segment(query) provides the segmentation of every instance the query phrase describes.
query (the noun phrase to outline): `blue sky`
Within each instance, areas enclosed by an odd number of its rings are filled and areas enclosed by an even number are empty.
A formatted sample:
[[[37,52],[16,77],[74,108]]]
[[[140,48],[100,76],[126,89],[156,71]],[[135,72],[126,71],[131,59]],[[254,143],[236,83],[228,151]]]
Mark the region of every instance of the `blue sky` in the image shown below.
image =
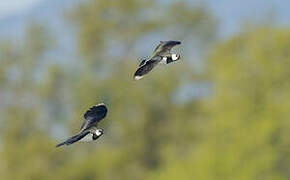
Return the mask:
[[[265,17],[269,16],[274,17],[274,20],[280,24],[286,25],[290,26],[290,0],[205,0],[210,7],[214,15],[215,15],[219,18],[221,27],[224,34],[231,34],[239,29],[242,24],[247,21],[252,21],[254,22],[266,20]],[[28,11],[36,5],[49,0],[0,0],[0,18],[18,13],[24,11]]]
[[[5,16],[12,15],[20,11],[28,10],[35,5],[42,2],[46,0],[1,0],[0,3],[0,18]]]
[[[220,20],[221,26],[224,31],[226,31],[225,34],[231,33],[237,31],[244,23],[249,21],[253,23],[258,22],[269,21],[274,20],[276,23],[284,25],[290,25],[290,0],[206,0],[214,14],[218,16]]]

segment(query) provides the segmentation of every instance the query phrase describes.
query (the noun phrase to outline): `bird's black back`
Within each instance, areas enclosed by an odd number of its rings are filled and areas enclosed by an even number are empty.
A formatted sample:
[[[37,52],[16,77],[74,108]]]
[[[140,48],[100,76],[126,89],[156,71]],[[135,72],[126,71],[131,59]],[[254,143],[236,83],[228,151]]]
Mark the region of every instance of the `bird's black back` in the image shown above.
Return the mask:
[[[103,104],[99,104],[97,105],[92,107],[84,114],[84,118],[87,119],[92,119],[92,118],[97,120],[98,121],[102,120],[106,115],[107,113],[107,109],[105,105]]]
[[[106,117],[107,111],[107,110],[106,106],[102,103],[100,103],[90,108],[84,115],[85,120],[81,127],[81,129],[85,130],[86,129],[90,128],[92,126],[96,126],[98,122],[99,122]]]

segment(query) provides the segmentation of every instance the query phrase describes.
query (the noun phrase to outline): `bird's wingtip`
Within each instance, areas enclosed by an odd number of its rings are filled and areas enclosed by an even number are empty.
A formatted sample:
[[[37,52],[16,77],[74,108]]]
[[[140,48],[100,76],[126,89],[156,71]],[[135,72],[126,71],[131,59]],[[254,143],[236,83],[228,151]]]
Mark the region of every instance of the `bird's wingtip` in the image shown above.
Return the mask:
[[[61,143],[56,145],[56,148],[61,146],[65,145],[65,142],[63,142]]]
[[[135,77],[134,75],[134,80],[139,80],[143,78],[143,76],[136,75]]]

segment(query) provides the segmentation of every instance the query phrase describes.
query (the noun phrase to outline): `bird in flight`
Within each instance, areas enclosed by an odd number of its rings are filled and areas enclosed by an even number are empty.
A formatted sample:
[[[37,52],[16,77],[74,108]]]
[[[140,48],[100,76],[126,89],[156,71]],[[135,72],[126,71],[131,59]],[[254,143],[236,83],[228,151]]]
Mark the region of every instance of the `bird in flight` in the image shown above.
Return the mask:
[[[94,141],[95,140],[99,138],[99,137],[103,135],[103,129],[100,128],[99,130],[97,127],[98,123],[103,119],[104,119],[107,113],[107,109],[105,105],[106,104],[100,103],[90,108],[84,115],[85,120],[82,125],[79,134],[76,135],[57,145],[55,146],[58,147],[59,147],[63,145],[69,145],[74,143],[84,138],[85,137],[89,137],[89,139]]]
[[[134,79],[137,80],[141,79],[144,75],[148,73],[158,64],[162,62],[166,64],[176,61],[180,59],[180,55],[175,54],[170,52],[173,47],[177,45],[179,45],[182,43],[179,41],[160,41],[160,43],[155,49],[153,52],[152,56],[148,59],[142,60],[137,70],[134,75]]]

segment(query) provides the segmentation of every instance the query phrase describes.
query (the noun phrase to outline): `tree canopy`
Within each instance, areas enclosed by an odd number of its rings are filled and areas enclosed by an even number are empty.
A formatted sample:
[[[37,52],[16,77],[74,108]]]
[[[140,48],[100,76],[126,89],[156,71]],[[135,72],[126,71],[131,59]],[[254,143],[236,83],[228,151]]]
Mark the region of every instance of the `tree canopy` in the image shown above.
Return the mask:
[[[287,99],[290,95],[289,71],[287,66],[290,62],[290,29],[259,28],[245,31],[225,41],[209,46],[215,39],[217,23],[205,5],[197,5],[190,1],[175,1],[169,2],[145,0],[103,1],[93,0],[81,2],[68,16],[68,21],[76,27],[77,43],[76,49],[79,53],[79,60],[74,64],[64,64],[52,63],[49,54],[57,42],[44,24],[32,23],[27,30],[25,38],[19,45],[7,39],[0,39],[0,98],[5,100],[0,103],[0,175],[1,179],[164,179],[289,179],[289,158],[290,134],[289,115]],[[133,74],[138,64],[139,54],[150,53],[160,40],[166,39],[181,40],[184,46],[176,50],[183,55],[181,63],[159,67],[148,76],[140,81],[133,81]],[[100,123],[106,133],[94,143],[77,143],[66,148],[56,149],[55,145],[66,137],[78,132],[82,121],[82,115],[90,106],[103,101],[107,103],[108,111],[107,118]],[[211,93],[205,96],[195,98],[185,94],[186,101],[177,101],[178,90],[200,82],[207,82]],[[202,58],[205,67],[203,71],[197,72],[192,68],[195,57]],[[201,53],[193,56],[193,52]]]

